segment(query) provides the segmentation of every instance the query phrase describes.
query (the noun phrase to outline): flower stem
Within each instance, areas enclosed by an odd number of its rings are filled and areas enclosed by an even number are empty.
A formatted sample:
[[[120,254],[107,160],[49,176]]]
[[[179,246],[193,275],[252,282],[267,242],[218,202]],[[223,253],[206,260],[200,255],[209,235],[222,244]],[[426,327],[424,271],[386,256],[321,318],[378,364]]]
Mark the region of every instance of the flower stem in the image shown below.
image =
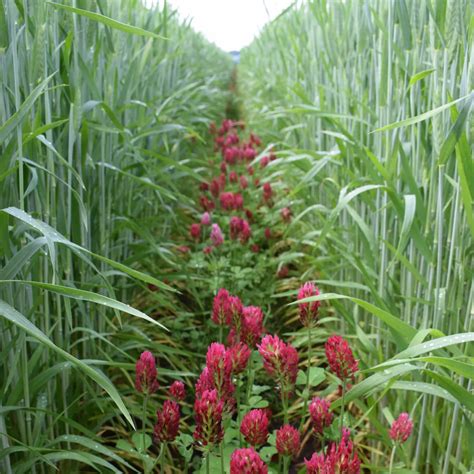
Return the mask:
[[[221,323],[219,326],[219,342],[222,343],[223,341],[223,326]]]
[[[220,460],[221,470],[221,474],[225,474],[224,463],[224,444],[222,441],[220,444]]]
[[[160,458],[160,473],[163,474],[164,474],[166,450],[167,445],[165,440],[162,446],[162,452]]]
[[[392,474],[393,469],[393,465],[397,446],[396,443],[393,447],[391,455],[390,460],[389,474]]]
[[[146,427],[146,415],[147,411],[148,395],[149,397],[148,390],[145,395],[143,400],[142,415],[142,432],[141,445],[139,448],[141,452],[145,453],[146,449],[145,445]],[[148,466],[145,459],[144,458],[143,465],[144,469],[144,473],[147,474],[148,472]]]
[[[252,361],[250,358],[249,364],[247,370],[247,387],[246,402],[248,406],[249,404],[249,400],[251,396],[251,393],[253,385],[253,376],[254,376],[253,372],[253,368],[251,367]]]
[[[345,403],[346,382],[345,379],[344,381],[343,379],[342,388],[342,402],[341,411],[340,424],[341,440],[343,435],[343,430]]]
[[[310,396],[310,374],[312,355],[312,343],[311,334],[312,336],[311,326],[308,326],[308,363],[307,374],[306,389],[306,393],[304,399],[303,411],[301,419],[301,424],[300,429],[303,426],[305,418],[307,414],[307,409],[308,403]]]
[[[283,456],[283,474],[288,474],[288,466],[290,458],[289,456]]]
[[[282,391],[281,395],[283,408],[284,414],[284,423],[287,424],[288,422],[288,392],[284,391],[283,392],[283,388]]]
[[[240,431],[240,384],[241,380],[238,378],[236,382],[236,393],[237,413],[237,427],[239,434],[239,447],[242,448],[242,435]]]
[[[207,452],[206,461],[206,474],[210,474],[210,447]]]
[[[142,421],[142,429],[143,433],[142,440],[142,444],[141,448],[144,452],[146,450],[145,445],[146,425],[146,418],[148,398],[149,394],[148,395],[148,391],[145,395],[143,402]]]

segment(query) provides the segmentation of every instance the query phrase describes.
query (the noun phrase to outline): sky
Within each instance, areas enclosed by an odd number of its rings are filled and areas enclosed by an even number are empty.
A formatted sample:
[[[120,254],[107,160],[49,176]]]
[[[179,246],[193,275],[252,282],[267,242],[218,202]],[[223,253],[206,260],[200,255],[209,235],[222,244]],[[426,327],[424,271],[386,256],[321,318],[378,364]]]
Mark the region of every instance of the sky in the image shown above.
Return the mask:
[[[292,4],[294,0],[168,0],[168,3],[178,10],[182,19],[191,18],[194,29],[203,33],[205,37],[225,51],[239,50],[251,43],[265,23],[274,18],[287,7]],[[164,0],[142,0],[145,5],[154,6]]]

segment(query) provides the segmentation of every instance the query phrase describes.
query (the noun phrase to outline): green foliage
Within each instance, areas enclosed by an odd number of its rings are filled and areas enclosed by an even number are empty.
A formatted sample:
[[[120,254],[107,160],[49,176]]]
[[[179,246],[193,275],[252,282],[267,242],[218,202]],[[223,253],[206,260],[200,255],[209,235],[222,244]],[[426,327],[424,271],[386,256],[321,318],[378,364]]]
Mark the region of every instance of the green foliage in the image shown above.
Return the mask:
[[[227,99],[226,87],[232,67],[231,59],[181,21],[167,5],[149,11],[140,0],[33,2],[7,0],[0,3],[0,210],[0,361],[0,472],[78,471],[82,463],[99,472],[121,472],[141,469],[141,456],[114,444],[117,436],[133,447],[133,425],[141,409],[126,400],[133,386],[132,373],[137,354],[148,347],[167,362],[159,377],[193,376],[195,365],[184,362],[189,353],[168,343],[167,321],[183,306],[175,289],[163,282],[167,268],[177,268],[172,243],[178,218],[188,207],[187,186],[201,176],[199,165],[205,150],[201,142],[211,120],[220,119]]]

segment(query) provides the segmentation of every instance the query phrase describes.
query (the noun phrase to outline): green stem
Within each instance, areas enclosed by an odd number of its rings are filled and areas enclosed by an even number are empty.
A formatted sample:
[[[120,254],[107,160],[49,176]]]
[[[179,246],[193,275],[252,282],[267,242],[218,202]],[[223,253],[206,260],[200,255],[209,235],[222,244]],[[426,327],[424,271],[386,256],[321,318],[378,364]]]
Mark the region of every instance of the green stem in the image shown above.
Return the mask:
[[[346,383],[344,379],[342,386],[342,404],[341,409],[340,426],[341,438],[342,440],[343,432],[344,415],[345,405],[344,407],[345,399]]]
[[[223,440],[220,444],[220,458],[221,474],[225,474],[224,461],[224,445]]]
[[[251,365],[251,361],[250,359],[249,364],[247,370],[247,389],[246,400],[246,404],[249,405],[249,400],[251,396],[251,394],[253,383],[253,371]]]
[[[206,474],[210,474],[210,449],[208,449],[206,459]]]
[[[163,474],[164,474],[166,452],[166,448],[167,446],[166,442],[163,442],[162,449],[162,451],[160,459],[160,473]]]
[[[284,424],[287,424],[289,419],[288,412],[288,393],[287,391],[283,391],[283,387],[281,395],[283,408],[284,414]]]
[[[145,443],[146,425],[146,418],[148,398],[148,393],[146,393],[143,401],[142,422],[143,439],[142,440],[142,449],[145,450]]]
[[[219,326],[219,342],[222,343],[223,341],[223,326],[221,323]]]
[[[395,454],[397,446],[396,443],[393,447],[391,455],[390,460],[389,474],[392,474],[393,469],[393,465],[395,457]]]
[[[300,430],[304,423],[305,418],[307,414],[307,410],[308,402],[310,398],[310,372],[312,357],[312,347],[311,330],[311,326],[308,326],[308,363],[307,372],[306,389],[306,393],[304,399],[303,411],[301,419],[301,423]]]
[[[283,474],[288,474],[289,470],[288,471],[290,457],[288,456],[284,456],[283,459]]]
[[[237,427],[239,434],[239,447],[242,448],[242,435],[240,431],[240,384],[241,380],[237,378],[236,385],[236,393],[237,413]]]
[[[146,416],[147,410],[148,396],[148,392],[146,392],[146,393],[143,400],[142,423],[142,442],[140,447],[142,452],[145,453],[146,449],[145,445],[146,425]],[[143,462],[144,470],[146,474],[148,471],[147,465],[145,459]]]
[[[217,256],[215,260],[216,264],[216,293],[220,287],[220,268],[219,259]],[[216,248],[216,252],[218,252],[218,248]]]

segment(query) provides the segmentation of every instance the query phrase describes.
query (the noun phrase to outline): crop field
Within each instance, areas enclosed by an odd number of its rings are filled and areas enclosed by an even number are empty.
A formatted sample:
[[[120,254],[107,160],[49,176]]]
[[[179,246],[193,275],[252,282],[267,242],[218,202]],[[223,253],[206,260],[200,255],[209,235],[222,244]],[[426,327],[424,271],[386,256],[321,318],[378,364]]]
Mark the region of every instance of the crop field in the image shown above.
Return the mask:
[[[138,0],[0,0],[0,474],[101,473],[360,474],[467,474],[474,471],[474,324],[474,159],[472,105],[474,101],[474,3],[470,0],[298,0],[265,26],[250,45],[241,50],[238,62],[195,30],[164,0],[151,7]]]

